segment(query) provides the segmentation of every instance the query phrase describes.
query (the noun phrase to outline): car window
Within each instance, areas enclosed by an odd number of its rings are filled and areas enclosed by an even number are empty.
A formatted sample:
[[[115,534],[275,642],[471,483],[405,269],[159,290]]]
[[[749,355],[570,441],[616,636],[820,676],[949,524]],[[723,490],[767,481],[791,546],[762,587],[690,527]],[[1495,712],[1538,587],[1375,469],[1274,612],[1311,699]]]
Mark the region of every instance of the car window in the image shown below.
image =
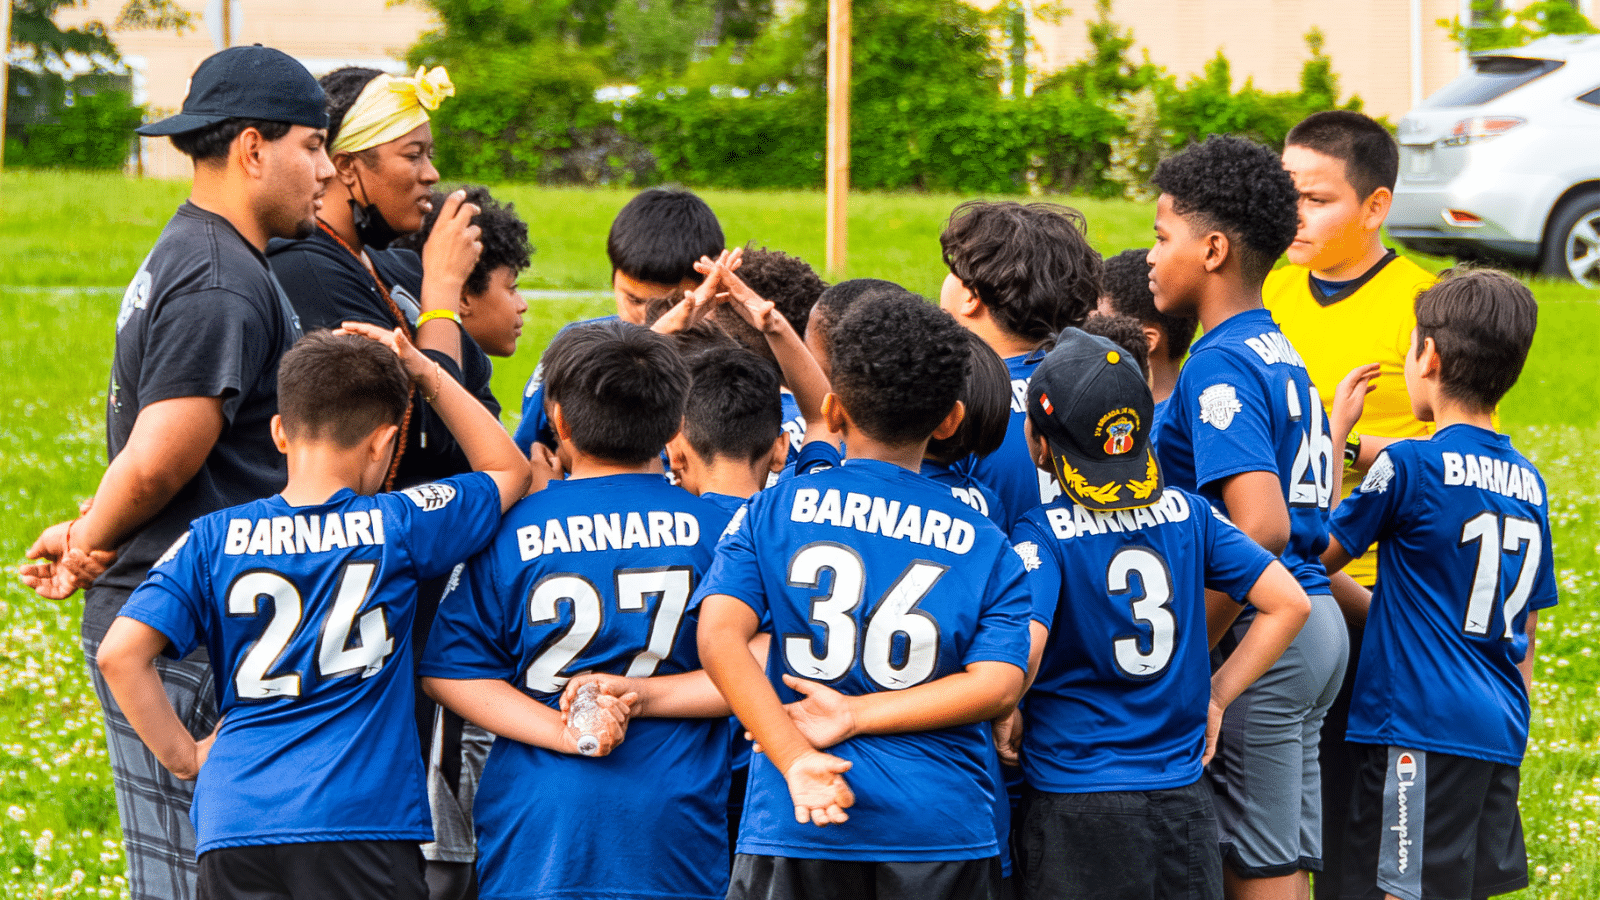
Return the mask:
[[[1421,104],[1426,107],[1458,107],[1479,105],[1502,96],[1561,67],[1563,61],[1501,56],[1481,56],[1473,58],[1470,70],[1452,81]]]

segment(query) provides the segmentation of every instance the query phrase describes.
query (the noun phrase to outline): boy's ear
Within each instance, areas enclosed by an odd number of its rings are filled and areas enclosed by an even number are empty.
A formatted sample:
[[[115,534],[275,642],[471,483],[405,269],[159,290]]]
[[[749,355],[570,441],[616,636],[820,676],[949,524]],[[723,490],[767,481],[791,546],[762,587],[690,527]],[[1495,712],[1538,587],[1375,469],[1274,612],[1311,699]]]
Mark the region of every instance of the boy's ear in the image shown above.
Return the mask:
[[[824,398],[821,406],[824,421],[830,431],[837,433],[844,433],[847,422],[844,407],[837,394],[830,392]]]
[[[1367,231],[1378,231],[1384,223],[1393,201],[1393,194],[1389,188],[1380,186],[1362,203],[1362,228]]]
[[[288,441],[281,415],[275,413],[270,420],[270,433],[274,444],[279,453],[288,454]]]
[[[780,474],[785,468],[790,450],[790,442],[788,433],[781,431],[774,441],[770,454],[769,471],[774,474]]]
[[[1432,337],[1423,338],[1417,352],[1418,375],[1424,379],[1432,379],[1437,377],[1441,366],[1441,362],[1436,343]]]
[[[384,459],[392,450],[400,427],[396,424],[388,424],[375,429],[368,439],[368,455],[371,460]]]
[[[965,407],[963,402],[958,400],[940,423],[934,430],[930,437],[935,440],[947,439],[954,435],[965,417]]]
[[[669,466],[673,472],[680,473],[686,472],[690,469],[689,457],[692,449],[681,430],[666,443],[665,448]]]
[[[1047,439],[1040,435],[1033,434],[1030,429],[1029,436],[1031,440],[1029,447],[1030,454],[1036,467],[1053,473],[1054,468],[1051,456],[1052,456]]]
[[[549,402],[547,406],[547,416],[551,424],[552,430],[556,433],[559,445],[568,445],[571,440],[571,430],[566,422],[560,404]]]
[[[1231,242],[1227,235],[1219,231],[1213,231],[1204,236],[1205,253],[1202,262],[1207,273],[1215,273],[1219,272],[1231,253]]]
[[[1164,333],[1160,327],[1153,325],[1145,324],[1140,327],[1147,341],[1148,354],[1152,360],[1158,358],[1158,350],[1164,341],[1165,337]]]

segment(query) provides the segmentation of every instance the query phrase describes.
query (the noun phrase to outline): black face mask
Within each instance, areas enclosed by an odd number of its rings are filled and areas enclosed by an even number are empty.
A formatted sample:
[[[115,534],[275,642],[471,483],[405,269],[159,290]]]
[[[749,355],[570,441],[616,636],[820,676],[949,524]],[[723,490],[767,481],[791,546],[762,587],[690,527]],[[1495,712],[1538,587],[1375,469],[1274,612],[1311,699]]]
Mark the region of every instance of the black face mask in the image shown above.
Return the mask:
[[[384,250],[395,240],[401,236],[384,218],[374,203],[363,207],[353,198],[347,201],[351,207],[353,223],[357,236],[363,247],[375,250]]]
[[[357,236],[363,247],[379,251],[384,250],[395,240],[402,236],[386,220],[375,204],[369,202],[364,206],[358,203],[353,197],[347,201],[351,207],[353,223]],[[358,170],[356,176],[364,198],[368,196]]]

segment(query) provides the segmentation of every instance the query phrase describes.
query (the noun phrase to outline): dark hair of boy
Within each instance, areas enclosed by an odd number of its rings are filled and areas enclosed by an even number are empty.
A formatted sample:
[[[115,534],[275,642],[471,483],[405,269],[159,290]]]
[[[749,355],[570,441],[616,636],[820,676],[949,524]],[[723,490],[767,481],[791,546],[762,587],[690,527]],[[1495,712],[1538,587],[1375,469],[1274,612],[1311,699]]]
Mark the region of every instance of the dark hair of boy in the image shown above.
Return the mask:
[[[528,225],[515,213],[514,204],[498,202],[484,186],[467,186],[464,202],[476,205],[480,210],[470,221],[481,229],[479,240],[482,250],[464,285],[465,293],[479,295],[489,288],[489,274],[501,267],[507,267],[513,272],[520,272],[529,265],[534,249],[529,239]],[[416,232],[401,237],[392,242],[391,246],[411,250],[420,254],[450,192],[434,191],[431,198],[432,209],[424,218],[422,227]]]
[[[1003,443],[1010,418],[1011,390],[1011,376],[1006,364],[984,340],[975,333],[963,329],[967,335],[971,358],[968,375],[959,398],[965,406],[965,414],[955,433],[948,438],[930,440],[925,455],[942,464],[949,465],[968,456],[983,457],[996,451]]]
[[[741,348],[728,347],[704,351],[688,362],[691,383],[682,426],[684,436],[698,455],[707,462],[721,456],[753,463],[772,451],[774,442],[782,431],[782,411],[778,376],[772,365]]]
[[[873,278],[858,278],[844,281],[828,287],[819,295],[810,312],[808,327],[815,328],[816,333],[801,332],[807,339],[827,352],[831,346],[829,338],[832,327],[849,307],[858,301],[869,297],[896,294],[906,291],[904,287],[891,281]]]
[[[1161,162],[1150,181],[1171,199],[1173,212],[1189,221],[1198,231],[1220,232],[1227,237],[1231,252],[1237,254],[1244,282],[1259,286],[1278,258],[1289,248],[1298,230],[1298,192],[1280,157],[1263,146],[1243,138],[1215,135]]]
[[[410,401],[411,383],[393,352],[380,343],[358,335],[343,335],[324,330],[308,333],[281,358],[278,371],[278,408],[286,435],[293,440],[329,440],[344,448],[352,448],[383,425],[399,425]]]
[[[797,335],[804,336],[808,318],[812,309],[829,286],[804,259],[780,251],[746,245],[737,274],[755,293],[774,304],[779,314],[787,320]],[[719,320],[725,312],[740,323],[749,326],[731,308],[718,307]],[[760,342],[764,349],[767,341],[761,337]]]
[[[726,246],[721,226],[709,206],[694,193],[681,188],[659,187],[643,191],[627,203],[613,221],[607,239],[607,252],[612,268],[637,281],[676,286],[687,278],[698,284],[703,278],[692,266],[703,256],[715,259]]]
[[[1171,316],[1157,310],[1149,284],[1148,249],[1128,249],[1105,260],[1101,296],[1108,299],[1111,310],[1118,315],[1130,317],[1140,323],[1155,326],[1164,333],[1170,358],[1178,361],[1186,354],[1198,327],[1198,318],[1193,316]],[[1142,367],[1148,369],[1147,361]]]
[[[1399,146],[1387,129],[1369,117],[1357,112],[1342,110],[1331,110],[1313,114],[1291,129],[1285,141],[1285,146],[1302,146],[1321,154],[1344,162],[1346,179],[1360,199],[1366,199],[1379,188],[1395,189],[1399,165]]]
[[[646,328],[615,320],[576,325],[560,331],[543,356],[545,401],[552,407],[559,407],[574,447],[586,455],[615,464],[636,465],[657,456],[680,427],[689,386],[689,373],[669,339]]]
[[[953,274],[981,301],[1004,330],[1040,345],[1053,338],[1064,328],[1081,324],[1094,309],[1099,299],[1102,264],[1100,256],[1087,242],[1085,217],[1073,208],[1045,203],[970,201],[957,206],[940,237],[943,260]]]
[[[1516,382],[1525,363],[1537,325],[1538,303],[1527,287],[1509,275],[1490,269],[1456,269],[1445,271],[1437,284],[1419,294],[1414,304],[1417,321],[1415,337],[1418,350],[1431,338],[1440,358],[1440,390],[1446,396],[1476,410],[1492,410]]]
[[[1136,362],[1141,373],[1148,382],[1150,374],[1149,359],[1149,345],[1140,321],[1130,316],[1096,314],[1088,318],[1080,328],[1087,334],[1103,337],[1118,345]]]
[[[870,438],[892,446],[905,446],[927,440],[960,398],[966,383],[971,354],[969,340],[956,320],[914,293],[905,292],[867,297],[849,306],[831,330],[832,388],[854,425]]]
[[[266,141],[276,141],[287,135],[292,127],[291,123],[240,118],[235,117],[223,120],[211,125],[168,136],[174,146],[196,163],[221,160],[226,157],[234,139],[245,130],[252,128],[259,132]]]

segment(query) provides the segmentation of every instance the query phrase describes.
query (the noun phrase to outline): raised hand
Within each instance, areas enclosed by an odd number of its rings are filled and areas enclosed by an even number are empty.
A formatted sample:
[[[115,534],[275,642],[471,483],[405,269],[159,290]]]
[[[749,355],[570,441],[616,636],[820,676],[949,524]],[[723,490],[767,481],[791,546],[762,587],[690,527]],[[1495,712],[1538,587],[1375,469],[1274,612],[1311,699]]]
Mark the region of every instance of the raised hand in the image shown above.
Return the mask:
[[[421,253],[424,273],[439,273],[464,284],[482,252],[481,229],[471,221],[481,210],[477,205],[465,202],[466,192],[458,189],[444,199],[438,216]],[[453,296],[459,306],[459,290]]]

